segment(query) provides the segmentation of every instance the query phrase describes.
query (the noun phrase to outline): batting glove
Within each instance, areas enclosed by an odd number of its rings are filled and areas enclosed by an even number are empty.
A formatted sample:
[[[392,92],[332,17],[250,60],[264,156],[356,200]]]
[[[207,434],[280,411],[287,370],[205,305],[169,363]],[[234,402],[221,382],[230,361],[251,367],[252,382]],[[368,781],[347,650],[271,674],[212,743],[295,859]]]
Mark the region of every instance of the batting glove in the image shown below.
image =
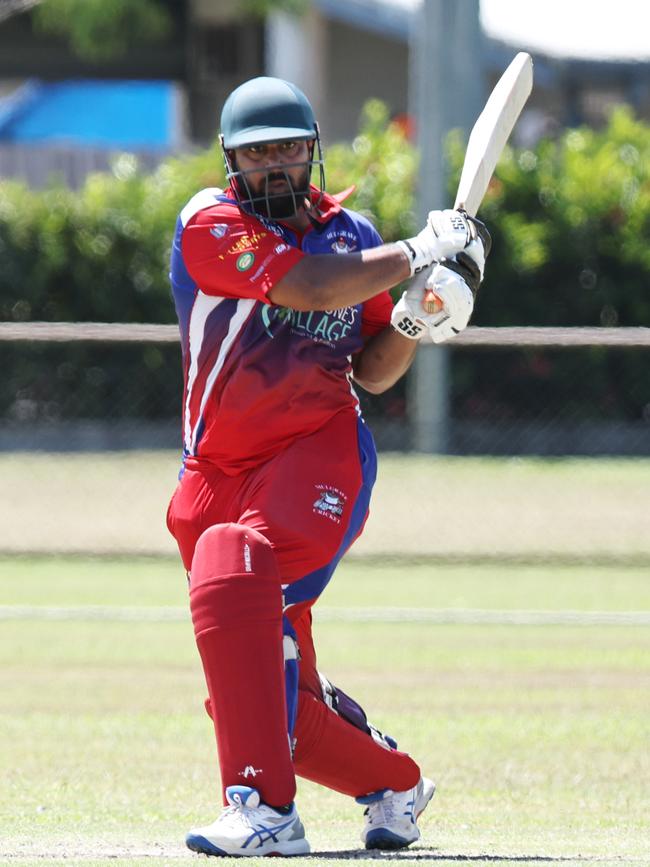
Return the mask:
[[[468,217],[473,236],[467,246],[452,258],[442,258],[439,263],[457,272],[469,286],[475,298],[484,274],[485,261],[491,249],[492,241],[486,226],[479,219]],[[433,313],[439,311],[440,305],[432,290],[425,290],[424,307],[427,313]],[[430,274],[431,269],[425,273]]]
[[[408,258],[411,276],[415,275],[442,258],[452,258],[458,253],[464,250],[483,268],[486,254],[484,250],[483,241],[478,233],[477,222],[463,212],[455,210],[430,211],[425,228],[417,235],[409,239],[397,241],[397,243]]]
[[[409,339],[418,340],[427,334],[430,326],[439,317],[439,313],[433,314],[428,314],[423,306],[427,277],[426,273],[421,273],[414,279],[393,308],[391,319],[392,327],[398,332]]]
[[[469,242],[465,247],[462,252],[457,253],[454,258],[458,261],[470,265],[467,261],[466,257],[473,261],[478,269],[478,283],[474,289],[469,280],[465,277],[475,295],[478,287],[484,276],[485,261],[491,250],[492,240],[488,230],[484,223],[478,219],[473,217],[467,217],[469,224],[471,237]]]
[[[480,281],[478,268],[472,259],[468,258],[474,269],[470,269],[454,260],[447,260],[434,266],[426,281],[426,288],[432,290],[443,308],[438,312],[428,315],[426,321],[432,343],[442,343],[453,337],[466,327],[473,311],[475,291],[463,274],[471,274],[470,279],[477,289]]]

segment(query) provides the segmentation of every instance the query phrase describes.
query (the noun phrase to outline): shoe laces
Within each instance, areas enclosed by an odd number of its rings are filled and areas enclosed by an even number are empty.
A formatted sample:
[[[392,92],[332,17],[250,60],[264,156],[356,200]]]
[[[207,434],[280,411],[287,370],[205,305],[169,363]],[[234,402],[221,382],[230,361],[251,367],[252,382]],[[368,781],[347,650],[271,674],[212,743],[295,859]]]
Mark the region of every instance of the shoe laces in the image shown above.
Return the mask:
[[[247,808],[243,805],[231,805],[223,808],[219,821],[224,824],[232,827],[238,825],[243,821],[246,825],[251,825],[251,809]]]
[[[255,806],[250,806],[246,804],[237,804],[224,807],[220,818],[230,824],[237,824],[243,822],[251,828],[255,828],[256,823],[263,823],[274,820],[279,821],[283,819],[283,815],[279,813],[271,807],[261,803]]]
[[[395,799],[392,795],[373,803],[368,806],[365,812],[371,824],[382,825],[393,822],[395,818]]]
[[[402,792],[392,792],[383,798],[369,805],[365,812],[370,824],[381,827],[402,822],[415,823],[415,807],[418,789],[416,788]]]

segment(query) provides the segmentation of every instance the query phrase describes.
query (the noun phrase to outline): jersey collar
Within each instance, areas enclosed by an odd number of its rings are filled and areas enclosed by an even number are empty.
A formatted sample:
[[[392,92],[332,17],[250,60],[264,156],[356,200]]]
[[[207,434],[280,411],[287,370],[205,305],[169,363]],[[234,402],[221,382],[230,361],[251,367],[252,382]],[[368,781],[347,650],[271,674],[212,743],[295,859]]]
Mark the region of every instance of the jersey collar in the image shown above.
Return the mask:
[[[310,200],[312,204],[312,208],[310,212],[310,216],[319,223],[323,224],[342,210],[342,203],[356,188],[352,186],[341,192],[333,195],[326,192],[321,193],[320,189],[316,188],[314,185],[310,185]]]

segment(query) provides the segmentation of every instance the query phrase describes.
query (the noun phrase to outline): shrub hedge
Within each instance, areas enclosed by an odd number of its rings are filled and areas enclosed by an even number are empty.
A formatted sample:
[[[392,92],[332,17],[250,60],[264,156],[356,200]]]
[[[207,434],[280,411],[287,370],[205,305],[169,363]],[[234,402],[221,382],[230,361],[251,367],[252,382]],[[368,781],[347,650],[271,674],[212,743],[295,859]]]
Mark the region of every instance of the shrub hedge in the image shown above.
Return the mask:
[[[571,129],[528,150],[507,150],[480,212],[495,240],[484,283],[478,298],[473,325],[644,325],[650,318],[650,243],[650,128],[623,106],[613,113],[605,130]],[[136,157],[126,154],[116,157],[111,174],[90,175],[81,191],[71,191],[55,183],[41,192],[14,181],[0,181],[0,320],[174,322],[174,312],[167,281],[168,250],[178,210],[197,189],[224,184],[224,169],[218,144],[205,152],[167,160],[151,175],[140,172]],[[414,232],[413,204],[418,171],[416,153],[380,102],[370,101],[364,108],[359,133],[352,143],[332,146],[325,155],[329,190],[334,192],[356,183],[358,189],[346,204],[368,214],[388,241]],[[613,413],[638,418],[650,396],[625,399],[625,384],[611,381],[622,372],[610,370],[612,353],[592,352],[596,395],[602,386],[619,395],[608,403]],[[459,406],[470,407],[473,391],[487,388],[484,366],[461,360],[454,373]],[[448,201],[452,201],[465,147],[457,134],[447,142],[450,172]],[[0,398],[0,412],[8,412],[17,385],[6,379]],[[626,365],[625,382],[641,376],[641,352],[637,361]],[[154,401],[150,409],[139,409],[142,414],[164,415],[164,403]],[[539,352],[528,353],[532,369],[541,370]],[[562,373],[553,362],[550,381],[561,382]],[[149,347],[141,350],[144,365],[156,355]],[[518,386],[523,393],[533,381],[524,376]]]

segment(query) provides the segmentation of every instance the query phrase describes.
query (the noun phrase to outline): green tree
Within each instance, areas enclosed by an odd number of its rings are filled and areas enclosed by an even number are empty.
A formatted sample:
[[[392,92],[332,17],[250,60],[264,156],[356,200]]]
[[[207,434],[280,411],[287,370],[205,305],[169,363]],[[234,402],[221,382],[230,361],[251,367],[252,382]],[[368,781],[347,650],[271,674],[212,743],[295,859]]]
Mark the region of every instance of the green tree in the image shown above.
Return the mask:
[[[349,201],[350,205],[370,218],[380,230],[386,242],[412,234],[415,228],[414,205],[414,180],[418,162],[415,148],[409,143],[401,127],[391,121],[386,105],[375,98],[366,103],[361,114],[359,132],[351,144],[338,144],[329,148],[326,153],[327,181],[330,191],[343,190],[353,185],[355,190]]]
[[[36,28],[43,32],[66,36],[74,52],[81,58],[93,61],[121,57],[129,47],[143,43],[163,41],[172,30],[172,21],[168,5],[157,0],[60,0],[44,0],[32,13]]]
[[[650,126],[634,117],[630,109],[622,106],[611,115],[608,126],[598,131],[584,127],[565,130],[558,138],[543,140],[532,150],[507,149],[479,213],[491,230],[494,243],[472,321],[474,325],[599,326],[639,326],[650,322],[650,254],[647,242],[650,229]],[[458,353],[454,365],[455,415],[481,415],[488,406],[491,419],[528,415],[539,422],[541,405],[549,418],[641,418],[649,401],[645,358],[640,352],[594,348],[587,350],[541,350]],[[464,145],[457,135],[450,142],[450,158],[455,170],[450,186],[453,190],[463,160]]]
[[[128,48],[144,43],[164,41],[172,31],[173,21],[168,0],[42,0],[32,13],[37,30],[66,37],[73,51],[82,59],[92,61],[120,58]],[[272,11],[283,10],[298,15],[305,11],[309,4],[309,0],[243,0],[232,6],[233,15],[243,17],[264,17]]]
[[[645,289],[650,269],[650,250],[646,242],[650,225],[650,126],[634,117],[629,107],[621,107],[612,113],[608,126],[598,131],[586,127],[567,129],[558,138],[542,140],[534,149],[518,150],[507,148],[480,212],[494,236],[494,246],[477,307],[475,324],[496,325],[640,325],[650,320],[650,296]],[[458,135],[450,140],[450,160],[454,170],[450,185],[453,189],[462,163],[464,146]]]
[[[529,150],[507,149],[480,211],[494,238],[484,283],[478,296],[473,325],[644,325],[650,320],[650,255],[647,239],[650,232],[650,127],[621,108],[604,130],[572,129]],[[126,154],[115,160],[112,173],[92,175],[78,193],[56,185],[38,193],[17,182],[0,181],[0,320],[39,320],[173,322],[175,318],[167,277],[170,244],[177,213],[190,196],[201,188],[225,185],[224,164],[218,143],[202,153],[166,160],[151,176],[140,172],[136,157]],[[556,415],[639,418],[649,401],[645,363],[641,353],[595,350],[564,352],[457,352],[453,364],[454,414],[469,418],[490,406],[491,417],[538,416],[540,393]],[[391,122],[386,107],[373,100],[364,108],[359,133],[351,145],[332,146],[325,157],[328,188],[333,193],[358,185],[346,204],[367,214],[388,241],[414,232],[413,199],[417,175],[417,155],[399,127]],[[58,384],[83,384],[86,366],[93,369],[93,401],[106,401],[126,378],[137,391],[135,370],[157,370],[162,381],[158,398],[146,411],[163,416],[172,392],[165,386],[161,350],[141,346],[131,354],[129,373],[109,359],[91,361],[89,349],[75,348],[63,367],[42,356],[29,369],[17,359],[0,390],[0,407],[21,389],[33,394],[36,385],[17,386],[16,381],[37,383],[45,405]],[[449,141],[452,197],[464,155],[464,144],[458,135]],[[581,404],[575,400],[575,382],[580,380]],[[129,411],[138,412],[137,401],[129,401]]]

